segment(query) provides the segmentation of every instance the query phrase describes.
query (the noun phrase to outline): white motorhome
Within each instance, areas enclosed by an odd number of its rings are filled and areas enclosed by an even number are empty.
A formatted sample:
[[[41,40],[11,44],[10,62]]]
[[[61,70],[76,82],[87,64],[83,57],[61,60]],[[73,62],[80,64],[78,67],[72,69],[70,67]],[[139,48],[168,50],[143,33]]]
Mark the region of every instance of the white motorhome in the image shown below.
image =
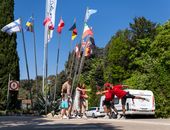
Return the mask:
[[[135,96],[138,96],[143,97],[149,99],[149,102],[144,100],[138,99],[136,99],[132,100],[131,98],[127,98],[125,108],[126,106],[126,115],[135,115],[133,114],[140,115],[154,115],[155,113],[155,102],[153,92],[149,90],[139,90],[129,89],[124,90]],[[120,98],[119,100],[115,95],[115,99],[114,101],[116,109],[118,110],[121,115],[122,112],[122,106]],[[100,107],[101,111],[103,111],[102,107],[102,103],[105,98],[105,96],[102,96],[100,102]]]

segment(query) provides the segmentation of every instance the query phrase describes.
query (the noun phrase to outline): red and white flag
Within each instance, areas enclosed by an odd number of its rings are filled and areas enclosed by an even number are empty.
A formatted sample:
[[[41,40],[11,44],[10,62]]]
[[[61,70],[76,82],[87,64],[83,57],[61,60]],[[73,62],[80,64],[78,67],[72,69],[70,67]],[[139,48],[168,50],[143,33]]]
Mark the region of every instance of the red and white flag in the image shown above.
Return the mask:
[[[46,17],[43,22],[43,25],[46,26],[50,24],[51,20],[51,18],[50,17]]]
[[[63,19],[61,18],[59,23],[58,26],[57,31],[60,35],[65,24],[64,23]]]

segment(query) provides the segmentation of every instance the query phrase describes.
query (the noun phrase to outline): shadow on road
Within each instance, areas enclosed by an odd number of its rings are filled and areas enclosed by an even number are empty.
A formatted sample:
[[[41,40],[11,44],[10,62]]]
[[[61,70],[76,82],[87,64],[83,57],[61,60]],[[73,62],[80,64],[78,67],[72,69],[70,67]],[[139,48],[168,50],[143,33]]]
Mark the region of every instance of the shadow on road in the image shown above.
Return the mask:
[[[128,119],[156,119],[154,115],[153,116],[151,115],[129,115],[125,117]]]
[[[106,130],[122,130],[124,129],[120,126],[117,126],[111,125],[108,123],[96,123],[92,120],[77,120],[73,119],[67,120],[58,120],[60,119],[52,120],[46,120],[45,118],[35,117],[0,117],[0,130],[37,130]]]

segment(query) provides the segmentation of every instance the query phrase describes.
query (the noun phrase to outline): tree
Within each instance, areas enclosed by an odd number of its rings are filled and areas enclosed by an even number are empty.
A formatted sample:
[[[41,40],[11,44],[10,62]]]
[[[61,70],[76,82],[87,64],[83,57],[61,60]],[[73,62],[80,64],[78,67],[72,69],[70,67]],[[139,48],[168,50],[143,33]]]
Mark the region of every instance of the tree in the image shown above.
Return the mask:
[[[154,23],[148,20],[144,17],[135,17],[134,19],[134,23],[130,23],[130,27],[133,34],[133,42],[134,42],[138,39],[142,39],[147,37],[153,39],[154,39],[154,38],[156,34],[156,25],[157,27],[156,23]]]
[[[131,62],[131,66],[130,66],[132,70],[140,68],[136,62],[136,58],[140,58],[142,54],[147,52],[150,47],[151,42],[153,41],[155,36],[156,36],[156,30],[157,26],[156,23],[154,23],[150,21],[143,17],[135,17],[134,19],[134,23],[130,23],[129,26],[130,24],[130,31],[132,32],[130,48],[130,54],[131,52],[130,58]]]
[[[154,90],[156,96],[156,100],[157,104],[156,103],[157,111],[157,116],[167,117],[170,116],[170,97],[169,99],[170,91],[170,52],[170,30],[170,21],[168,21],[157,29],[158,33],[158,34],[155,38],[154,42],[152,42],[150,50],[150,54],[153,60],[154,70],[152,73],[155,77],[156,84],[153,85],[152,88],[156,88]]]
[[[1,58],[0,65],[0,79],[1,77],[0,84],[0,101],[3,105],[5,103],[6,99],[7,92],[8,78],[9,72],[11,75],[11,79],[15,80],[19,80],[19,60],[16,48],[17,48],[16,38],[16,34],[12,34],[10,37],[9,35],[5,33],[0,31],[0,60]],[[0,17],[1,15],[0,24],[0,28],[1,28],[11,22],[14,21],[14,0],[1,0],[0,9]]]
[[[115,34],[117,35],[113,37],[112,38],[108,44],[110,45],[106,46],[106,53],[104,66],[104,77],[105,81],[109,82],[116,83],[120,80],[127,79],[125,78],[129,77],[129,72],[128,70],[130,62],[129,58],[130,52],[130,42],[129,44],[130,39],[130,35],[131,35],[130,31],[126,30],[119,31]]]

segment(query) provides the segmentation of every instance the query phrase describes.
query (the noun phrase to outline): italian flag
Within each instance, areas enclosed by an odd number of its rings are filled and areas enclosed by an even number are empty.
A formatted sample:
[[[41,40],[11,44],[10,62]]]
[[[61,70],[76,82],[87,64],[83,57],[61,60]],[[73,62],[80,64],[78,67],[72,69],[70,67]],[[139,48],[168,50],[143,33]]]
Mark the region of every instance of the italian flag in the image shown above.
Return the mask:
[[[93,36],[93,32],[92,31],[85,22],[83,34],[82,37],[83,40],[86,36],[89,36],[87,35]]]

